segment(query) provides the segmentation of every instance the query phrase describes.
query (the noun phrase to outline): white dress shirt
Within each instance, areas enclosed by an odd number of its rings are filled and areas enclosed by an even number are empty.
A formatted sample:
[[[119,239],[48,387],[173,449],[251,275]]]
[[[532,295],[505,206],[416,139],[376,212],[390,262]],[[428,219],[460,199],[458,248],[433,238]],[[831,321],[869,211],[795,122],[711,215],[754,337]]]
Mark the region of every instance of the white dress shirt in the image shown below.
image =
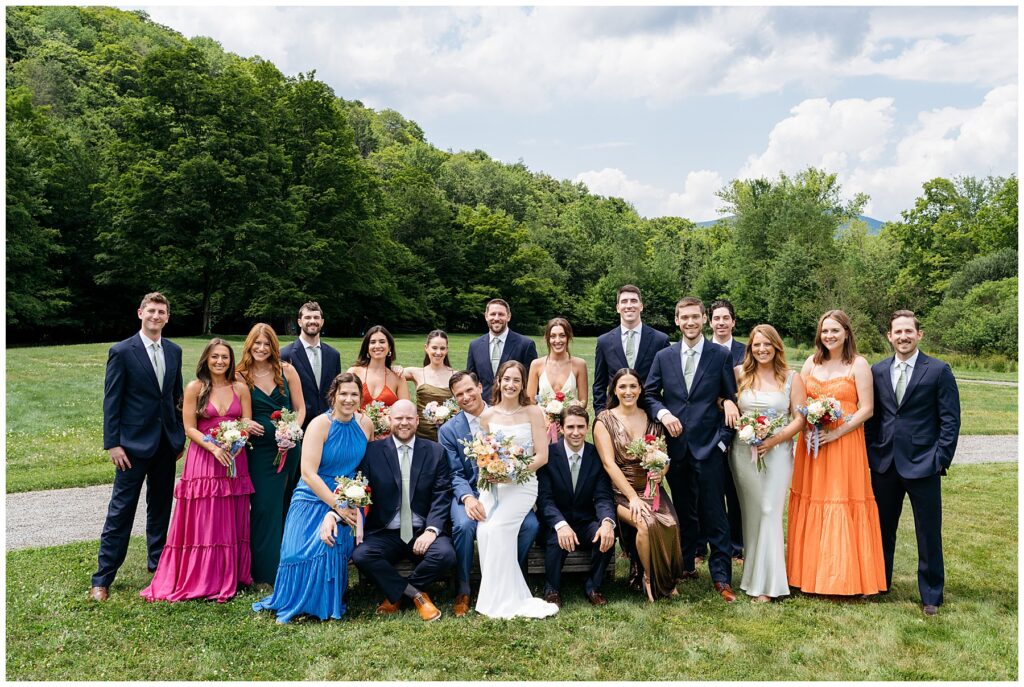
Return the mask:
[[[692,349],[689,349],[684,340],[681,345],[681,361],[682,369],[685,370],[686,365],[687,351],[694,350],[693,358],[694,372],[697,368],[704,348],[705,339],[702,335]],[[658,421],[663,423],[663,418],[671,412],[667,408],[660,410],[657,416]],[[721,440],[718,445],[721,451],[725,452],[727,448]]]
[[[583,453],[586,447],[586,443],[577,451],[571,448],[567,440],[563,439],[563,447],[565,451],[571,473],[573,461],[572,457],[574,453],[578,455],[577,461],[580,463],[580,470],[582,466]],[[564,519],[553,525],[556,531],[569,524]],[[613,530],[615,525],[614,521],[608,518],[603,518],[602,523],[606,521],[612,524]]]
[[[901,362],[906,362],[905,382],[908,387],[920,352],[918,348],[910,358]],[[895,392],[899,376],[899,365],[901,361],[898,357],[894,357],[890,372],[892,387]]]
[[[395,445],[399,458],[399,465],[401,462],[401,446],[409,446],[410,464],[410,502],[412,499],[412,493],[411,476],[416,436],[415,435],[407,442],[402,442],[393,435],[391,437]],[[399,510],[385,528],[391,530],[396,530],[400,528],[401,506]],[[424,518],[413,510],[412,515],[412,525],[414,530],[420,528],[424,523]],[[433,532],[435,536],[439,533],[436,528],[432,526],[425,529]]]
[[[622,348],[624,355],[627,348],[628,332],[631,331],[635,332],[633,339],[634,349],[634,354],[635,358],[638,357],[642,331],[642,323],[638,323],[632,330],[620,324],[620,337]]]

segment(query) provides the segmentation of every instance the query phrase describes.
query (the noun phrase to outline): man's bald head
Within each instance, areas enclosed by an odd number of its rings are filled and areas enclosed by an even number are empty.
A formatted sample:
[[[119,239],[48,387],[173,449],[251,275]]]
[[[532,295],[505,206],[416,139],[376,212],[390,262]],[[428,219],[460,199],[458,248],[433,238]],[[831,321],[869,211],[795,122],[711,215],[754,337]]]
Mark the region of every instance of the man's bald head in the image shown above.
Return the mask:
[[[414,436],[418,423],[418,416],[416,406],[410,400],[404,399],[399,399],[390,407],[390,415],[392,432],[399,441],[406,442]]]

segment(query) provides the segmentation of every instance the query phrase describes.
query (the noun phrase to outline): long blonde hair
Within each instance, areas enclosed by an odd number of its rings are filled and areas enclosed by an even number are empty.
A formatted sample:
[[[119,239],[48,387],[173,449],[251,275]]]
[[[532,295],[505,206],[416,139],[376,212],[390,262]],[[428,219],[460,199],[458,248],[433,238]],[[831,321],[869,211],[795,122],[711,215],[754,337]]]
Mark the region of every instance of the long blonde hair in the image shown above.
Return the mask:
[[[741,367],[741,372],[738,382],[738,393],[748,389],[753,390],[758,363],[753,354],[752,346],[755,335],[759,334],[766,337],[775,350],[775,355],[772,361],[774,376],[781,388],[785,385],[789,371],[788,365],[785,358],[785,349],[783,341],[775,328],[769,324],[758,324],[751,330]]]
[[[259,336],[267,336],[271,350],[268,361],[273,371],[275,384],[281,393],[285,392],[283,371],[280,353],[279,341],[274,330],[270,325],[263,323],[257,323],[251,329],[243,345],[241,360],[237,367],[237,371],[251,390],[255,384],[250,368],[254,365],[254,359],[252,355],[252,348]]]

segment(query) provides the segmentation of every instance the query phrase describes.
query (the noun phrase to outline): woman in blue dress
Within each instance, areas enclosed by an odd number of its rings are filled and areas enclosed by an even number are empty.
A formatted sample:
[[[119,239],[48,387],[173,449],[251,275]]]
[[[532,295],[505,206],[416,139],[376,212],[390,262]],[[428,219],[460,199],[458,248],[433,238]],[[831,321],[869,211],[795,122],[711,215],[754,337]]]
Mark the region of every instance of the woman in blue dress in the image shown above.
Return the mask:
[[[341,515],[335,504],[335,476],[354,476],[373,431],[371,420],[358,412],[362,394],[362,381],[353,373],[342,373],[334,379],[327,394],[332,409],[313,420],[306,429],[302,446],[301,479],[293,494],[286,519],[279,566],[272,594],[253,605],[253,611],[270,610],[276,612],[278,622],[286,623],[301,613],[323,619],[342,617],[346,610],[343,597],[348,585],[348,565],[354,546],[354,540],[350,527],[341,521]]]

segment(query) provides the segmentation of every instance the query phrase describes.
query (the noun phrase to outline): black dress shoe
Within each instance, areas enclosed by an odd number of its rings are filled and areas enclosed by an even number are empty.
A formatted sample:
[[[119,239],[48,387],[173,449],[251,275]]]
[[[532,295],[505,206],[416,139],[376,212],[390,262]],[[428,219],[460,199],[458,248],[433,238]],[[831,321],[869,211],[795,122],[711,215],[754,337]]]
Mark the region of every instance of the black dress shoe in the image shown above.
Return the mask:
[[[936,616],[938,613],[938,606],[929,604],[923,604],[923,611],[924,615],[929,616]]]
[[[696,570],[691,570],[687,571],[683,571],[681,575],[681,580],[691,580],[698,579],[699,575]]]
[[[549,591],[544,594],[544,599],[546,602],[554,604],[560,608],[562,603],[559,592],[555,591]]]

